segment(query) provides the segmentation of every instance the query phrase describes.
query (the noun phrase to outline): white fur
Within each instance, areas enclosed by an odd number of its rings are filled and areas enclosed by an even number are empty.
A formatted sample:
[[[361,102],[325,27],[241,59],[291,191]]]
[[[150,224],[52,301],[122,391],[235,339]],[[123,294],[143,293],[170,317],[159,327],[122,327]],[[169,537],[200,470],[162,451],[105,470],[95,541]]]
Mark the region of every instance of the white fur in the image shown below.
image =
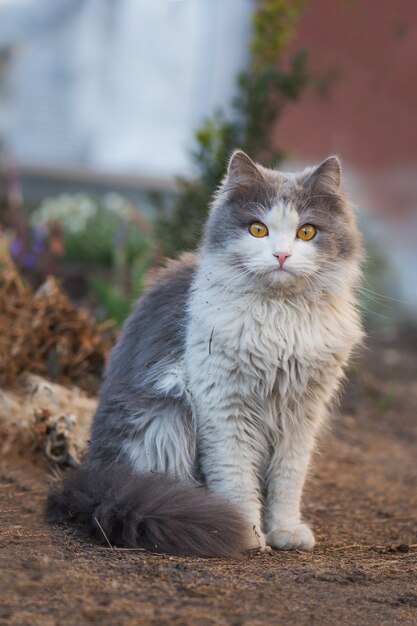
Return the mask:
[[[157,406],[155,411],[148,410],[145,414],[133,415],[131,421],[141,425],[137,427],[137,437],[126,439],[121,452],[126,455],[132,465],[133,470],[139,473],[167,473],[182,480],[190,482],[195,481],[195,443],[194,432],[188,432],[184,424],[184,417],[179,410],[175,412],[170,405],[164,410]],[[193,424],[190,422],[189,429],[193,429]]]
[[[361,330],[352,290],[355,273],[332,295],[316,289],[291,290],[288,296],[276,290],[271,298],[272,281],[256,283],[253,279],[252,267],[276,263],[271,253],[276,246],[290,245],[284,233],[292,231],[293,264],[303,268],[315,266],[314,252],[307,261],[302,253],[295,253],[294,232],[294,215],[277,206],[268,225],[272,238],[237,241],[241,251],[246,249],[251,275],[248,279],[243,272],[236,276],[222,253],[207,253],[202,257],[189,302],[190,321],[186,342],[185,367],[186,385],[190,392],[197,429],[198,460],[208,487],[241,507],[253,530],[253,547],[269,544],[278,548],[312,548],[315,538],[300,518],[300,502],[303,485],[318,428],[326,416],[329,404],[343,375],[343,368],[354,345],[360,340]],[[278,240],[278,231],[284,232],[283,239]],[[293,279],[290,274],[287,280],[290,285]]]

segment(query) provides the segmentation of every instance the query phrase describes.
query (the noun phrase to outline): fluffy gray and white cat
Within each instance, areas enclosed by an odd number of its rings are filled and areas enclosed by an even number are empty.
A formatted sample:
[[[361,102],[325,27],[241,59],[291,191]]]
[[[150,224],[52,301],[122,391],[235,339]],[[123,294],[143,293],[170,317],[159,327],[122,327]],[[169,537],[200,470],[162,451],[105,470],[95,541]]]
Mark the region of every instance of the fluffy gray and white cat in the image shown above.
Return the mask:
[[[256,165],[240,150],[231,157],[226,176],[213,201],[198,253],[183,256],[160,272],[139,300],[111,354],[94,421],[86,460],[81,468],[54,487],[48,499],[47,516],[53,523],[67,520],[118,545],[139,546],[180,554],[226,555],[253,548],[310,549],[315,544],[313,533],[300,516],[300,499],[316,436],[328,413],[353,348],[363,337],[355,296],[360,277],[361,244],[353,213],[342,190],[340,164],[334,156],[299,174],[286,174]]]

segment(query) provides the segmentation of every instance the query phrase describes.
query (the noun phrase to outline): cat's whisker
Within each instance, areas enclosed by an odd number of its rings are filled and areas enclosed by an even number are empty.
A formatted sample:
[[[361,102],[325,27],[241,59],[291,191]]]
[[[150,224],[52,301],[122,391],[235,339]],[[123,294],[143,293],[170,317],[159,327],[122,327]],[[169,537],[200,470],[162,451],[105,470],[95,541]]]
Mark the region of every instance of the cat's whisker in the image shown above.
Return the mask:
[[[407,301],[391,297],[372,290],[363,285],[361,285],[360,290],[365,292],[376,296],[377,298],[387,300],[398,303],[404,304],[408,304],[408,302]]]

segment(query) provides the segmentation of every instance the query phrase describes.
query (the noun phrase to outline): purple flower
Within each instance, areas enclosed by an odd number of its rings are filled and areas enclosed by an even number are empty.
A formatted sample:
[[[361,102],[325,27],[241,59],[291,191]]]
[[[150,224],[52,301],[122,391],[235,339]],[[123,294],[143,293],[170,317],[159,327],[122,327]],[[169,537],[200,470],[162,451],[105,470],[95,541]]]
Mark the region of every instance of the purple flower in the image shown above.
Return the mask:
[[[35,264],[36,260],[34,254],[30,252],[25,252],[22,256],[21,261],[21,265],[26,268],[33,268]]]
[[[9,247],[9,252],[12,257],[12,258],[16,259],[21,253],[23,249],[23,240],[18,237],[16,237],[10,242]]]

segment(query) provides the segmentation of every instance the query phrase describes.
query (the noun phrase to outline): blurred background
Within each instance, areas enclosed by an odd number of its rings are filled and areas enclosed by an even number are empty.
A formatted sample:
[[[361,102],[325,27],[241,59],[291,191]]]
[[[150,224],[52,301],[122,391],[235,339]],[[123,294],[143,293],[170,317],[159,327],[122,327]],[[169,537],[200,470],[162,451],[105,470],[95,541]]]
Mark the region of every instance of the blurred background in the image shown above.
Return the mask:
[[[261,162],[290,170],[318,162],[330,154],[338,154],[343,161],[346,185],[356,205],[368,248],[362,303],[368,327],[391,332],[417,327],[417,83],[416,79],[417,31],[417,5],[414,0],[227,0],[0,0],[0,213],[1,253],[36,289],[48,275],[56,275],[72,300],[93,310],[98,317],[122,323],[150,267],[197,244],[210,196],[222,177],[229,154],[239,146]]]

